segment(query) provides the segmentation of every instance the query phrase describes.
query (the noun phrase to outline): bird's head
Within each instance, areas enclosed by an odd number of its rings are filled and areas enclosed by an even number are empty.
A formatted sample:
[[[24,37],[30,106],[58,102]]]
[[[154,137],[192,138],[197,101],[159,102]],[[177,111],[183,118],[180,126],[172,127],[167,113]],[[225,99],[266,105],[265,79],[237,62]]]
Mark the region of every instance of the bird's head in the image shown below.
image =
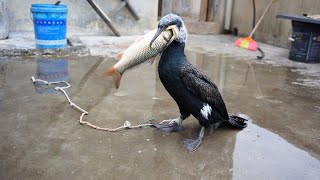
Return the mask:
[[[174,42],[175,41],[185,44],[187,39],[188,34],[186,28],[182,19],[180,16],[171,13],[161,18],[159,22],[157,31],[150,44],[151,47],[151,45],[154,41],[163,31],[167,30],[171,30],[173,33]]]

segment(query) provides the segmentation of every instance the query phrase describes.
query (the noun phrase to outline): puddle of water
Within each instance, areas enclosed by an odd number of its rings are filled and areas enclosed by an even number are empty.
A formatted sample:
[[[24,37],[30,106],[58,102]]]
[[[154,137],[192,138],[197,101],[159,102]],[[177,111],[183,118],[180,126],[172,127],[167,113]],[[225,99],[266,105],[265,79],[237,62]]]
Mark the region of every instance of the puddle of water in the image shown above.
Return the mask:
[[[184,122],[185,131],[171,134],[161,132],[154,129],[138,130],[131,130],[114,133],[95,131],[78,124],[79,112],[69,107],[63,96],[53,96],[47,93],[38,94],[30,80],[31,75],[39,75],[43,68],[39,68],[39,62],[48,64],[47,60],[0,59],[0,113],[2,128],[0,132],[0,152],[1,164],[0,177],[7,179],[22,177],[29,178],[50,177],[66,179],[71,176],[77,178],[110,178],[123,179],[129,177],[135,179],[191,179],[281,179],[285,178],[296,179],[309,179],[320,176],[320,164],[318,159],[320,154],[319,117],[319,89],[292,84],[302,76],[286,67],[276,67],[220,56],[216,57],[197,53],[187,52],[189,61],[206,73],[218,86],[225,100],[229,113],[243,112],[253,118],[248,128],[242,131],[232,130],[223,127],[213,132],[207,130],[203,144],[197,152],[189,155],[182,146],[182,140],[195,134],[199,127],[198,123],[192,116]],[[179,116],[178,107],[163,87],[158,77],[156,66],[143,65],[124,74],[119,91],[115,89],[111,78],[103,78],[99,76],[103,69],[111,66],[115,61],[89,57],[77,58],[70,57],[58,62],[57,68],[44,68],[44,74],[63,74],[64,76],[47,76],[62,78],[69,81],[72,86],[68,91],[71,99],[81,107],[89,111],[88,121],[101,126],[118,127],[128,120],[133,124],[137,124],[144,120],[152,118],[162,120]]]
[[[233,155],[233,179],[314,179],[315,177],[319,177],[320,161],[306,152],[296,147],[277,134],[251,123],[250,122],[247,128],[237,134],[235,147]]]

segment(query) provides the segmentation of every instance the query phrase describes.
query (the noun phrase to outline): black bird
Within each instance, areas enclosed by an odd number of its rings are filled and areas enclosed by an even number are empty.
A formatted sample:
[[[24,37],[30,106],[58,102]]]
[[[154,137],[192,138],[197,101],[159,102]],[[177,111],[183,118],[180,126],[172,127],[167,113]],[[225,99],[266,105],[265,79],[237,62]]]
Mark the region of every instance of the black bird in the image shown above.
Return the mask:
[[[221,95],[216,85],[203,73],[195,68],[186,58],[184,51],[188,33],[181,17],[175,14],[168,14],[159,21],[158,30],[150,44],[151,45],[156,38],[160,35],[162,31],[169,29],[176,31],[176,38],[162,53],[158,68],[158,71],[160,79],[165,88],[175,101],[179,107],[180,113],[180,117],[165,121],[170,121],[170,123],[160,125],[157,127],[165,131],[176,131],[180,129],[176,127],[181,125],[183,120],[185,120],[188,116],[192,115],[199,121],[201,128],[199,135],[194,139],[186,139],[184,142],[184,146],[191,152],[195,151],[201,144],[204,134],[204,129],[210,127],[211,125],[216,129],[222,122],[226,122],[233,127],[240,129],[246,128],[247,124],[245,119],[235,116],[229,116]]]

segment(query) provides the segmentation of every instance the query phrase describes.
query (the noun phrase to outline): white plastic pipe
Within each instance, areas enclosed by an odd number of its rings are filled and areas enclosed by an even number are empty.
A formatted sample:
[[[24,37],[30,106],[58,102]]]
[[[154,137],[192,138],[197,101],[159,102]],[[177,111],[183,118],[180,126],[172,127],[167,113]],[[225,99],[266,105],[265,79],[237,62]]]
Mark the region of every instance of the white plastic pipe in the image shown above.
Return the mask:
[[[225,17],[224,29],[226,30],[230,30],[231,28],[231,18],[232,14],[233,0],[227,0],[226,6]]]

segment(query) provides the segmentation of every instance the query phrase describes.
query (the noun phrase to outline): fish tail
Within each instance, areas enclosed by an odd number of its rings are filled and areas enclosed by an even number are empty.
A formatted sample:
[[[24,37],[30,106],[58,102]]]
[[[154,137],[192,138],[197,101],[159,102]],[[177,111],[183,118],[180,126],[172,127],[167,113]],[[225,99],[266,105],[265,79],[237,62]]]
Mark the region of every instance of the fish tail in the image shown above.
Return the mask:
[[[103,72],[101,76],[104,77],[111,76],[112,74],[113,78],[114,84],[116,88],[117,89],[118,89],[120,85],[120,81],[122,76],[115,68],[116,67],[112,67],[108,69]]]
[[[235,128],[240,129],[245,129],[243,128],[247,127],[247,125],[246,121],[248,121],[248,120],[234,115],[230,115],[232,116],[229,116],[229,118],[227,122],[228,122],[228,124]]]
[[[111,75],[115,74],[116,69],[113,67],[107,69],[100,75],[103,77],[111,76]]]

